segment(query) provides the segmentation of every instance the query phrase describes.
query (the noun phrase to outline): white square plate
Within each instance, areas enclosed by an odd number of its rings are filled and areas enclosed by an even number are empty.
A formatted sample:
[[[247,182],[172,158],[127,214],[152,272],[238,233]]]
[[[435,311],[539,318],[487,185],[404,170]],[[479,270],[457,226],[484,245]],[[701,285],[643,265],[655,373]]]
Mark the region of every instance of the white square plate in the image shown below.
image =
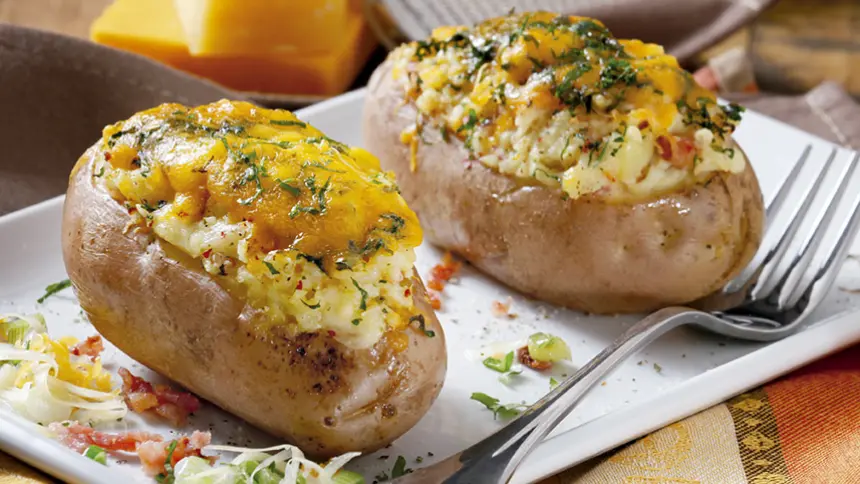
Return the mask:
[[[813,319],[819,322],[790,338],[770,345],[737,341],[686,328],[673,331],[630,360],[584,400],[580,406],[518,470],[513,482],[532,482],[689,415],[822,356],[860,340],[860,320],[848,313],[860,300],[839,288],[860,286],[860,267],[849,259],[837,280],[836,287]],[[533,402],[549,390],[549,376],[526,371],[507,387],[475,357],[480,347],[493,342],[518,340],[540,330],[560,335],[573,348],[573,365],[552,370],[556,380],[587,361],[636,320],[635,316],[615,317],[587,316],[528,300],[465,265],[458,282],[446,288],[439,317],[444,325],[449,352],[448,377],[439,399],[420,423],[391,447],[357,460],[349,467],[364,474],[369,484],[380,471],[390,471],[396,456],[404,455],[411,468],[431,464],[485,437],[503,425],[480,404],[469,399],[472,392],[484,392],[507,402]],[[46,316],[51,334],[86,337],[94,331],[84,320],[70,290],[39,304],[35,302],[48,284],[65,278],[60,246],[61,197],[0,218],[0,312],[41,312]],[[754,164],[765,195],[773,192],[808,143],[814,145],[807,173],[814,173],[834,147],[829,143],[777,121],[749,111],[735,136]],[[118,479],[148,481],[133,461],[102,467],[59,447],[21,419],[0,410],[0,448],[62,478],[76,482],[114,482]],[[364,91],[356,91],[298,112],[299,117],[317,126],[331,137],[349,144],[361,145],[361,111]],[[214,442],[254,446],[267,446],[278,442],[209,404],[192,419],[188,429],[212,429]],[[149,378],[158,379],[109,345],[104,357],[109,369],[127,366]],[[417,268],[424,277],[440,258],[440,251],[426,245],[419,248]],[[118,426],[170,433],[171,429],[132,415]],[[491,303],[512,296],[515,318],[492,317]],[[844,164],[849,155],[840,151],[837,164]],[[836,174],[824,183],[832,187]]]

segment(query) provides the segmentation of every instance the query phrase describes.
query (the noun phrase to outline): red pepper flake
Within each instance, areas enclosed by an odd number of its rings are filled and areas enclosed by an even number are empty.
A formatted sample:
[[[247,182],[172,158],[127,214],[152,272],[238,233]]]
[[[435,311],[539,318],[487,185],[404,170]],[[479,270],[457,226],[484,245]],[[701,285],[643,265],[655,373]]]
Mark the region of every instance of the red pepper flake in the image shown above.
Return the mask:
[[[188,213],[184,211],[180,211],[178,214],[179,217],[187,217],[189,215]]]
[[[643,120],[638,124],[638,128],[639,130],[643,130],[649,127],[649,121],[647,120]]]
[[[110,152],[106,151],[105,151],[103,155],[104,155],[104,160],[107,161],[111,160],[112,156]]]
[[[411,295],[411,290],[412,289],[408,288],[404,291],[404,297],[410,297]]]
[[[226,237],[226,235],[224,231],[223,231],[221,232],[220,233],[221,237],[224,238]]]
[[[302,290],[303,286],[303,284],[302,280],[299,280],[296,286],[296,290]]]
[[[547,370],[552,368],[552,363],[548,362],[538,361],[533,358],[530,354],[527,346],[518,349],[516,354],[519,362],[525,366],[538,371],[542,371]]]
[[[203,257],[208,259],[210,256],[213,250],[210,248],[208,249],[202,253],[202,255]]]
[[[333,330],[328,330],[328,334],[330,337],[334,337],[336,336],[336,332]]]

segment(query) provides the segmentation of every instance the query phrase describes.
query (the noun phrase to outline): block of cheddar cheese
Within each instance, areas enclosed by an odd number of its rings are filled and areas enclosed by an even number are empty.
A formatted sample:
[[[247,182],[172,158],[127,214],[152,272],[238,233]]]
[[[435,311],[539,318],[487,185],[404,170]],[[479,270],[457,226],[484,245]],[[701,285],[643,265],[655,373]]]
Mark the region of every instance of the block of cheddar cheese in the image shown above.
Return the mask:
[[[342,42],[347,29],[349,4],[346,0],[174,0],[175,9],[184,30],[189,51],[194,56],[216,56],[270,53],[325,53],[334,51]]]
[[[258,52],[241,55],[207,56],[195,56],[190,53],[182,24],[174,8],[173,0],[115,0],[91,26],[91,38],[96,42],[143,55],[185,71],[209,79],[236,90],[269,94],[320,95],[328,96],[341,93],[350,86],[377,44],[366,22],[361,15],[354,11],[349,15],[340,40],[331,52],[314,54],[302,52],[273,52],[262,49]]]

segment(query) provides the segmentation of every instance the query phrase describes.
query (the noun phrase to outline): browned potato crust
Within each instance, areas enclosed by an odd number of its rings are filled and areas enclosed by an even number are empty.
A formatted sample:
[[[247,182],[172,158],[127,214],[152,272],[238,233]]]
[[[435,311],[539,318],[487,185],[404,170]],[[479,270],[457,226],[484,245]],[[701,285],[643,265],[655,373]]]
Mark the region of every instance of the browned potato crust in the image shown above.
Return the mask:
[[[350,451],[370,452],[388,444],[411,428],[426,412],[441,389],[446,370],[445,344],[442,329],[427,301],[422,282],[414,275],[415,302],[435,337],[426,336],[414,326],[408,329],[409,348],[397,354],[382,340],[369,350],[357,351],[346,348],[327,334],[304,334],[294,339],[274,332],[264,335],[254,331],[249,322],[251,309],[231,295],[181,252],[156,239],[124,230],[131,217],[108,193],[92,182],[92,163],[97,153],[94,147],[79,160],[71,179],[64,208],[63,227],[63,250],[66,267],[83,309],[98,331],[131,357],[252,424],[284,438],[316,458],[324,458]]]
[[[404,86],[390,75],[390,60],[377,69],[370,82],[364,107],[363,131],[365,148],[377,155],[384,169],[395,171],[404,198],[419,217],[428,241],[459,253],[477,267],[506,284],[530,296],[578,310],[596,313],[619,313],[649,311],[668,305],[689,303],[718,289],[748,263],[760,242],[763,219],[761,191],[751,165],[738,175],[721,173],[706,184],[637,204],[610,204],[592,199],[564,200],[560,189],[524,185],[477,162],[468,162],[468,152],[457,138],[445,143],[438,132],[425,132],[417,154],[417,170],[410,172],[410,147],[400,141],[400,133],[417,118],[414,106],[403,101]]]

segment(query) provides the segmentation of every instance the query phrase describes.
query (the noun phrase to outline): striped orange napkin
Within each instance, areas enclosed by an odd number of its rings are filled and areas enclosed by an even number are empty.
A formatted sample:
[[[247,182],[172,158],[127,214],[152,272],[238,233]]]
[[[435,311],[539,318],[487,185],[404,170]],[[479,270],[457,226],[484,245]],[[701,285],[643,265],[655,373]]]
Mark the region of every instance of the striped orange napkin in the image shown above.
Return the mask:
[[[546,481],[545,484],[577,483],[676,484],[725,484],[860,483],[860,346],[856,346],[801,369],[785,377],[662,429],[637,441]]]

